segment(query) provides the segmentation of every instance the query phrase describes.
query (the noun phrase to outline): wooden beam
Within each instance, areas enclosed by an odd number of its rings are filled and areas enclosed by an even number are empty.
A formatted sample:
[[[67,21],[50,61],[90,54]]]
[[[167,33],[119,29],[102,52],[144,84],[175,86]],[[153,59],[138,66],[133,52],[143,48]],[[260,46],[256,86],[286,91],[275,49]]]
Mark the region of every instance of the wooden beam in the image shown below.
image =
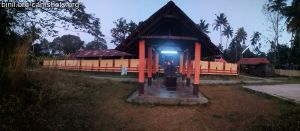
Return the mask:
[[[185,40],[195,41],[199,40],[195,37],[181,36],[177,36],[167,35],[157,36],[145,35],[147,36],[143,36],[140,38],[147,39],[165,39],[180,40]]]

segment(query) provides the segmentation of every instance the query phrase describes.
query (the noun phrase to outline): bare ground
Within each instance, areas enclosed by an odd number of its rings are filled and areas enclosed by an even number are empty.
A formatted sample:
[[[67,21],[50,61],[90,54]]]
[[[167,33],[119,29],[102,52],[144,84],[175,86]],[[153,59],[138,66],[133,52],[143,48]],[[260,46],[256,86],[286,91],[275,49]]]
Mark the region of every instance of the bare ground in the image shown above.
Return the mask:
[[[256,130],[255,125],[267,125],[266,120],[277,120],[281,113],[278,104],[274,99],[270,99],[244,89],[239,85],[213,85],[201,86],[200,89],[209,99],[209,104],[196,106],[176,106],[154,105],[143,105],[127,103],[125,100],[130,93],[136,89],[137,84],[132,82],[119,82],[107,80],[94,79],[90,77],[70,74],[64,72],[52,73],[36,73],[33,75],[41,81],[41,86],[46,86],[54,90],[49,95],[54,104],[48,104],[47,111],[48,117],[46,122],[47,126],[51,126],[51,129],[58,130],[223,130]],[[300,114],[297,107],[295,112]],[[297,117],[294,121],[300,120]],[[258,121],[263,118],[264,121]]]
[[[129,92],[126,88],[124,92],[116,92],[112,94],[104,101],[98,103],[95,113],[95,129],[104,129],[140,130],[243,130],[250,129],[253,121],[259,117],[263,116],[266,117],[272,117],[277,115],[276,111],[274,110],[274,102],[261,97],[256,96],[242,90],[241,90],[239,86],[211,86],[209,87],[201,87],[202,92],[209,98],[209,104],[198,106],[171,106],[139,105],[134,105],[129,103],[125,103],[123,98]]]

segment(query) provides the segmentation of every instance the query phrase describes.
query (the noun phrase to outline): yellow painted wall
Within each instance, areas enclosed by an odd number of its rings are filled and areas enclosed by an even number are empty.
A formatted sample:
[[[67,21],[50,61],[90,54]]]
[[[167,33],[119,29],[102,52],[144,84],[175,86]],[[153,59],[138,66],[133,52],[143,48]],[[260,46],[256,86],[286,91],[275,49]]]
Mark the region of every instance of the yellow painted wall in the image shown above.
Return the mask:
[[[67,60],[67,62],[66,60],[67,66],[72,66],[72,67],[76,66],[80,66],[80,61],[78,60]]]
[[[206,73],[208,72],[208,63],[210,63],[210,69],[209,69],[211,72],[230,72],[230,69],[232,72],[236,72],[237,70],[237,64],[229,63],[225,63],[225,71],[223,69],[223,62],[216,62],[210,61],[212,62],[205,61],[201,61],[200,63],[201,69],[204,71],[201,73]],[[80,66],[80,60],[44,60],[43,65],[45,68],[52,67],[54,68],[55,67],[62,69],[73,69]],[[90,69],[91,67],[96,68],[98,68],[99,62],[99,60],[81,60],[81,66],[84,67],[86,66],[86,68],[81,68],[84,69]],[[113,60],[111,59],[104,59],[100,60],[101,68],[109,67],[107,68],[111,69],[109,68],[113,67]],[[129,59],[116,59],[115,62],[115,67],[118,68],[122,66],[128,67],[128,63]],[[134,69],[134,68],[138,69],[139,61],[138,59],[130,59],[130,67]],[[146,66],[146,58],[145,60],[145,68]],[[65,61],[67,66],[66,68],[65,66]]]
[[[113,60],[108,59],[110,60],[108,60],[104,59],[106,60],[101,60],[101,67],[112,67],[113,65]]]
[[[221,62],[210,62],[210,69],[213,70],[223,70],[223,63]]]
[[[139,63],[139,60],[137,59],[131,59],[131,65],[129,66],[134,67],[138,67]]]
[[[81,60],[81,66],[90,67],[94,66],[92,67],[98,67],[99,63],[99,60]]]
[[[128,67],[128,59],[116,59],[115,62],[115,67],[122,67],[123,66],[124,67]]]
[[[208,61],[202,61],[200,62],[201,68],[202,69],[208,69]]]

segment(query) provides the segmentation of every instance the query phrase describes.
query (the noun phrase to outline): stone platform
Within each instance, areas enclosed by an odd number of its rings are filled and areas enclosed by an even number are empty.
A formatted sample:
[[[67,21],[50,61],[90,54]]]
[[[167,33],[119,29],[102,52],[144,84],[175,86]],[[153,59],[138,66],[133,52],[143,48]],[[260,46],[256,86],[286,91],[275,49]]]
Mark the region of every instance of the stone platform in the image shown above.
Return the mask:
[[[143,104],[141,103],[148,104],[152,104],[173,105],[193,105],[204,104],[208,102],[208,99],[201,94],[200,91],[198,96],[194,96],[193,93],[193,87],[191,86],[185,86],[185,82],[180,80],[178,77],[177,82],[177,86],[175,91],[171,91],[166,88],[163,84],[163,79],[153,80],[151,86],[148,86],[147,81],[145,82],[144,89],[144,94],[140,95],[139,94],[138,89],[127,98],[128,103],[129,102],[138,103]]]

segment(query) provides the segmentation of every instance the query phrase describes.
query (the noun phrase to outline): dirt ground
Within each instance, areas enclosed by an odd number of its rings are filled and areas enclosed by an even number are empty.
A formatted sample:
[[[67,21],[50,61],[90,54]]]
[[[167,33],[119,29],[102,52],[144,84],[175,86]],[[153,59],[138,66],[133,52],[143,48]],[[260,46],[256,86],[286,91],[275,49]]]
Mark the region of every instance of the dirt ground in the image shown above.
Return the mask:
[[[241,90],[239,86],[216,86],[201,87],[201,91],[209,98],[209,104],[198,106],[170,106],[140,105],[136,105],[124,102],[124,97],[128,93],[118,92],[113,93],[98,104],[94,115],[95,117],[95,129],[113,130],[117,129],[128,130],[244,130],[248,129],[250,130],[252,122],[259,117],[263,116],[266,117],[271,117],[277,114],[274,108],[274,103],[271,101],[264,98],[253,95],[245,91]],[[129,92],[126,88],[124,92]]]
[[[35,78],[44,78],[41,80],[41,86],[51,88],[51,93],[49,95],[52,104],[47,104],[48,106],[45,114],[47,116],[45,124],[55,130],[223,130],[256,130],[255,125],[264,126],[268,120],[277,120],[282,112],[279,110],[278,102],[271,98],[267,98],[250,91],[246,90],[240,85],[213,85],[201,86],[200,89],[209,99],[209,103],[204,105],[192,106],[177,106],[155,105],[144,105],[128,103],[125,101],[129,94],[136,89],[138,83],[130,82],[119,82],[108,80],[93,79],[89,77],[60,72],[55,74],[50,73],[34,74]],[[297,122],[300,118],[296,117],[292,122]],[[300,114],[299,108],[295,108],[296,113]],[[292,106],[286,106],[288,110]],[[268,126],[265,130],[270,129]],[[290,117],[285,118],[291,120]],[[292,123],[289,120],[287,123]],[[291,112],[293,115],[295,112]],[[290,114],[285,115],[290,116]],[[284,127],[284,129],[289,127]]]

